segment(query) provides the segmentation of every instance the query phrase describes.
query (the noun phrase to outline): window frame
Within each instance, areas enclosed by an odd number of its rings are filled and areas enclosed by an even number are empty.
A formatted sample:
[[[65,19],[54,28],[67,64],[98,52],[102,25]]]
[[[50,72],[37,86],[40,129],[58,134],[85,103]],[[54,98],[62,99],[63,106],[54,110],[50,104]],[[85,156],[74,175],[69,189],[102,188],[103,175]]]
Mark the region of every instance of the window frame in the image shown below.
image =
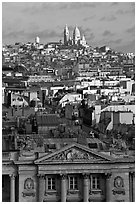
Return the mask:
[[[70,191],[77,190],[78,190],[78,177],[74,175],[75,176],[69,176],[69,189]],[[71,177],[72,179],[72,184],[71,181]]]
[[[91,175],[90,178],[90,186],[91,190],[100,190],[101,189],[100,186],[100,176],[98,175]]]
[[[57,180],[56,177],[54,175],[53,176],[51,175],[46,176],[46,191],[56,191],[57,190]],[[53,182],[53,179],[54,179],[54,182]],[[53,185],[55,188],[53,188]],[[50,180],[50,183],[49,183]],[[49,180],[49,179],[51,179]],[[53,184],[53,183],[55,183]],[[49,187],[50,186],[50,187]]]

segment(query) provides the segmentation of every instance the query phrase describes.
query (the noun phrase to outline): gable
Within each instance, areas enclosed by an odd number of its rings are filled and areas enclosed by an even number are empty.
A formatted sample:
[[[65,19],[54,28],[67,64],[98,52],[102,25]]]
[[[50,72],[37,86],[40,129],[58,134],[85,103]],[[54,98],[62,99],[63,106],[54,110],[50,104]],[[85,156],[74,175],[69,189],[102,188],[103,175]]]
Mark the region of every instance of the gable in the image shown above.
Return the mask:
[[[36,164],[45,164],[47,162],[67,162],[65,163],[74,162],[91,162],[106,161],[110,161],[111,159],[111,158],[96,152],[92,151],[87,147],[82,146],[84,145],[76,144],[71,144],[73,145],[69,145],[64,148],[61,149],[55,152],[45,156],[36,160],[35,161]]]
[[[65,161],[75,161],[88,160],[92,160],[90,159],[95,160],[100,159],[100,158],[87,152],[75,147],[68,149],[64,151],[62,151],[62,152],[50,157],[49,159],[52,161],[58,161],[56,160]]]

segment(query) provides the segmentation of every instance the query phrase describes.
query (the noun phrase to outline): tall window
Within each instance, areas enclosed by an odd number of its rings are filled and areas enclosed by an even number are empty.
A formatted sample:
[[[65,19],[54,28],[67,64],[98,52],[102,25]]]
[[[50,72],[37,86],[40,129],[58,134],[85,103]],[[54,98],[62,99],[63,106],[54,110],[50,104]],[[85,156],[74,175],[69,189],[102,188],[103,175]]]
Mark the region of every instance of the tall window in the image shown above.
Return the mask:
[[[92,179],[92,188],[95,189],[100,189],[100,180],[99,176],[93,176]]]
[[[4,187],[4,176],[2,176],[2,190]]]
[[[78,190],[78,177],[74,176],[70,176],[69,179],[69,189],[72,190]]]
[[[56,190],[56,181],[54,177],[48,177],[48,190]]]

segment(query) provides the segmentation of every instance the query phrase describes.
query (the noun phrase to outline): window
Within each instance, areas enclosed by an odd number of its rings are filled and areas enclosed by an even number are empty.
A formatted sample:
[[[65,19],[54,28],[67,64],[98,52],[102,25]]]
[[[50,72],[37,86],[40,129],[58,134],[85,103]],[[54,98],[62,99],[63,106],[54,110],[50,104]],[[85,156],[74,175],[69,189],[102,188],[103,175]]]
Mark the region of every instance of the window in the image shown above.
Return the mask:
[[[3,175],[2,178],[2,189],[5,187],[4,182],[5,182],[4,177]]]
[[[48,177],[48,190],[56,190],[56,183],[55,178],[51,177]]]
[[[56,145],[54,144],[48,144],[47,147],[49,149],[56,149]]]
[[[69,179],[69,189],[72,190],[78,190],[78,177],[74,176],[70,176]]]
[[[98,148],[97,143],[90,143],[88,144],[89,148],[93,148],[94,149]]]
[[[92,189],[99,189],[100,187],[100,181],[99,176],[93,176],[92,179]]]

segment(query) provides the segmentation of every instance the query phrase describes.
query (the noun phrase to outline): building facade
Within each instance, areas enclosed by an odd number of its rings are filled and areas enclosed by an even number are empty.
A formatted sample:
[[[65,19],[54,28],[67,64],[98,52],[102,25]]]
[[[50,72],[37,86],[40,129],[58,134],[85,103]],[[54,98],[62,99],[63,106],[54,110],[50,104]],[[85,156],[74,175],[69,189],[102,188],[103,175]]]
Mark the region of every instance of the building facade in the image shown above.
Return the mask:
[[[135,201],[135,169],[134,160],[131,158],[115,158],[100,152],[94,151],[84,145],[73,143],[65,146],[55,151],[48,153],[37,153],[31,150],[27,150],[28,143],[25,150],[21,150],[18,152],[3,152],[2,167],[2,201],[32,202],[131,202]]]

